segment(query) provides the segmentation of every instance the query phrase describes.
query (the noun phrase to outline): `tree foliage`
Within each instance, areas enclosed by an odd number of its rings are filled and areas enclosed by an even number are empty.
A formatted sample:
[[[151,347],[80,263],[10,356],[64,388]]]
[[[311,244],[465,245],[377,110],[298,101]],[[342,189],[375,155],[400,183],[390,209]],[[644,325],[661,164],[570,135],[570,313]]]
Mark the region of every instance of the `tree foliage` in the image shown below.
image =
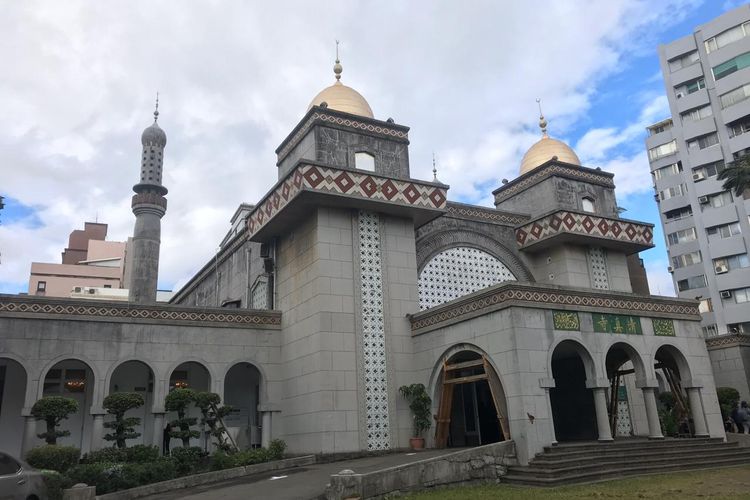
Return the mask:
[[[737,389],[730,387],[717,387],[717,395],[723,419],[725,420],[730,417],[733,407],[740,399],[740,395]]]
[[[170,422],[172,429],[169,433],[170,438],[181,439],[184,447],[190,447],[190,438],[198,438],[201,434],[196,430],[191,430],[190,427],[197,424],[197,418],[186,416],[190,405],[195,401],[195,393],[192,389],[186,388],[177,388],[170,392],[165,399],[165,410],[172,412],[177,412],[178,418]]]
[[[105,435],[104,439],[108,441],[115,441],[118,448],[126,448],[126,439],[134,439],[142,435],[135,431],[135,427],[140,424],[141,419],[137,417],[125,417],[125,413],[129,410],[141,407],[145,404],[144,398],[141,394],[133,392],[121,392],[111,394],[104,399],[103,406],[110,414],[114,416],[114,421],[104,423],[104,427],[113,430],[113,432]]]
[[[421,437],[423,432],[431,427],[431,409],[432,401],[427,392],[424,385],[420,383],[418,384],[404,385],[399,388],[399,392],[409,403],[409,407],[413,415],[415,437]]]
[[[734,192],[736,197],[742,197],[744,193],[750,189],[750,155],[746,155],[726,165],[725,169],[717,175],[717,180],[724,180],[723,189]]]
[[[210,392],[195,392],[195,404],[200,410],[202,414],[202,418],[201,423],[209,427],[208,434],[216,440],[216,444],[219,450],[226,452],[234,451],[233,447],[226,438],[225,429],[222,423],[223,417],[230,413],[232,408],[231,406],[218,406],[221,402],[221,398],[218,394]]]
[[[57,438],[71,435],[69,430],[60,431],[57,428],[62,420],[67,419],[69,415],[78,411],[79,407],[76,400],[59,396],[45,396],[36,402],[32,407],[31,414],[36,420],[44,420],[46,424],[46,432],[37,435],[40,438],[45,439],[46,443],[53,445],[57,444]]]

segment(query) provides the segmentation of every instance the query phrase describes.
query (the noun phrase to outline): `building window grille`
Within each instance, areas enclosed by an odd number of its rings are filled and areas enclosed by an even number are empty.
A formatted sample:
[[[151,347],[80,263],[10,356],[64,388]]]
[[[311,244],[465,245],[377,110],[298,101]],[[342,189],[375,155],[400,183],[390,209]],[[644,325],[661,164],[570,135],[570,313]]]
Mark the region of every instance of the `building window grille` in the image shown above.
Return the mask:
[[[724,161],[717,161],[693,169],[692,171],[695,179],[697,174],[698,175],[704,178],[713,177],[720,173],[724,170],[725,166]]]
[[[688,228],[674,232],[667,235],[669,246],[690,241],[693,241],[697,239],[697,233],[695,228]]]
[[[677,153],[677,147],[676,142],[677,141],[673,140],[668,143],[663,144],[650,149],[649,150],[649,159],[652,161],[670,155]]]
[[[678,291],[684,291],[706,287],[706,282],[705,275],[700,275],[677,281]]]
[[[716,324],[712,324],[701,328],[703,331],[705,338],[714,337],[718,335],[718,331],[717,326]]]
[[[666,200],[674,197],[681,196],[687,193],[687,184],[679,184],[681,185],[674,186],[661,191],[658,194],[661,201]]]
[[[693,140],[687,141],[687,145],[688,151],[702,150],[713,146],[718,145],[719,141],[717,133],[711,133]]]
[[[714,259],[714,267],[717,274],[721,274],[730,271],[750,267],[750,259],[746,253],[742,254],[734,255],[717,259]]]
[[[714,79],[717,81],[735,72],[750,66],[750,52],[749,52],[739,55],[712,68]]]
[[[674,72],[691,65],[699,61],[699,55],[697,51],[693,51],[689,53],[673,59],[668,62],[670,70],[670,72]]]
[[[750,97],[750,84],[746,84],[742,86],[732,90],[720,96],[720,100],[722,108],[726,108],[743,101]]]
[[[682,97],[693,93],[705,88],[705,79],[702,77],[675,88],[675,95],[678,99]]]
[[[676,269],[700,263],[702,262],[702,256],[700,251],[697,251],[679,255],[672,258],[673,269]]]
[[[657,169],[652,172],[656,181],[657,180],[670,176],[678,174],[683,171],[681,161],[673,164]]]
[[[698,121],[704,118],[712,116],[712,106],[708,105],[681,114],[682,122],[689,121]]]
[[[707,53],[710,53],[741,39],[750,34],[750,22],[745,22],[745,23],[731,28],[715,36],[710,38],[704,42]]]

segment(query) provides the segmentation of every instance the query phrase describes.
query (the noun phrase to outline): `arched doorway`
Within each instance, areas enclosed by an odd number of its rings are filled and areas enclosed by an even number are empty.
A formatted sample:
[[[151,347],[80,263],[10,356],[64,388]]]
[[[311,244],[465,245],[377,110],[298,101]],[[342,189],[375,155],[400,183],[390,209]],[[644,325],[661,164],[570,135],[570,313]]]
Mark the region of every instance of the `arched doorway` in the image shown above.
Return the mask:
[[[258,369],[250,363],[242,362],[234,365],[229,369],[224,379],[224,394],[223,403],[232,407],[231,413],[224,417],[224,424],[237,445],[241,449],[257,447],[261,446],[261,421],[258,409],[261,396],[261,375]]]
[[[24,424],[24,418],[21,414],[25,401],[27,381],[27,373],[22,365],[16,361],[8,358],[0,358],[0,449],[5,450],[16,456],[20,456],[22,444]]]
[[[586,382],[589,377],[589,371],[593,369],[593,362],[589,354],[581,344],[571,340],[564,340],[557,345],[553,352],[551,362],[552,374],[555,381],[555,387],[550,389],[550,399],[556,436],[558,441],[592,440],[598,438],[594,400],[592,390],[586,387]]]
[[[135,429],[141,436],[126,441],[128,446],[139,444],[149,444],[153,442],[153,415],[152,410],[154,403],[154,373],[148,365],[140,361],[130,360],[117,366],[110,377],[109,394],[120,392],[134,392],[143,396],[145,404],[141,407],[127,411],[126,417],[138,417],[141,423]]]
[[[610,426],[614,437],[630,437],[636,435],[636,416],[634,412],[637,406],[639,408],[643,405],[636,405],[638,398],[636,391],[636,379],[642,380],[646,379],[645,369],[641,358],[637,351],[630,345],[622,342],[617,342],[608,349],[605,359],[605,366],[610,385],[608,393],[607,408]]]
[[[60,429],[69,431],[71,435],[57,439],[58,444],[74,446],[80,448],[82,452],[88,452],[91,448],[91,442],[93,419],[91,415],[91,407],[95,392],[95,378],[92,370],[89,365],[79,359],[67,359],[58,362],[47,371],[45,375],[42,391],[42,396],[60,396],[74,399],[78,404],[78,411],[61,422]],[[38,432],[42,432],[41,421],[37,426]]]
[[[435,442],[436,447],[455,447],[476,446],[511,439],[507,421],[507,408],[504,391],[497,375],[485,356],[473,351],[465,350],[454,354],[444,361],[439,382],[439,404]]]
[[[204,391],[209,391],[211,387],[211,378],[210,373],[204,365],[195,361],[188,361],[180,364],[170,374],[168,391],[171,391],[177,388],[189,388],[197,392]],[[190,445],[203,447],[208,450],[209,440],[207,436],[202,434],[201,438],[194,438],[190,440]],[[196,418],[199,424],[202,416],[199,409],[192,405],[187,414],[188,417]],[[170,450],[175,446],[181,446],[182,444],[180,440],[171,439],[169,443]],[[178,417],[176,412],[168,413],[166,418],[167,422],[175,420]],[[195,426],[194,430],[199,430],[199,426]]]
[[[683,381],[692,379],[687,361],[683,355],[676,347],[669,345],[664,345],[658,348],[654,356],[654,365],[657,375],[661,375],[665,385],[663,392],[656,394],[657,404],[660,409],[662,424],[662,430],[666,436],[675,436],[706,435],[702,404],[699,397],[695,398],[690,397],[698,394],[689,394],[691,390],[699,390],[695,388],[687,389],[683,387]],[[695,403],[700,414],[701,422],[697,422],[690,407]]]

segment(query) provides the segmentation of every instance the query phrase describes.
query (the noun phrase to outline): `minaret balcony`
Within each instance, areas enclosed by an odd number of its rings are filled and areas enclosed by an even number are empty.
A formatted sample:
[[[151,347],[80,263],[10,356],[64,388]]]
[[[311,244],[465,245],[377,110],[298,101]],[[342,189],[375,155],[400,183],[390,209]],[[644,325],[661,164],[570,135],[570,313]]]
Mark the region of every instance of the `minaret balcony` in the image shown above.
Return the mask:
[[[629,254],[639,252],[653,247],[653,224],[623,219],[600,216],[592,213],[562,210],[538,217],[515,228],[515,235],[520,250],[534,252],[562,244],[593,245],[613,249]]]
[[[389,177],[362,170],[334,167],[306,161],[299,163],[264,196],[249,215],[247,221],[248,236],[253,241],[265,241],[269,238],[285,232],[302,220],[318,206],[333,206],[376,211],[414,220],[415,226],[420,226],[442,215],[447,210],[447,194],[448,186],[441,183]]]

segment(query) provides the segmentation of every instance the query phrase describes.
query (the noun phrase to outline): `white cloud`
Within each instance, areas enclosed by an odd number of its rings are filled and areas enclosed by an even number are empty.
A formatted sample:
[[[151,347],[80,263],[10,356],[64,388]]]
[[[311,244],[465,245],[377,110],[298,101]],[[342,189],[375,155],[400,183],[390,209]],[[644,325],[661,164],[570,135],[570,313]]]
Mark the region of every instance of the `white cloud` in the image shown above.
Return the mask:
[[[110,224],[110,238],[124,240],[132,231],[133,217],[128,208],[132,185],[137,181],[140,131],[148,125],[155,91],[161,91],[161,124],[168,134],[164,181],[169,190],[169,209],[163,221],[161,283],[167,286],[186,279],[212,255],[238,203],[257,201],[276,179],[274,150],[303,115],[311,98],[332,80],[333,39],[342,38],[343,81],[365,94],[379,119],[390,117],[410,127],[412,176],[431,179],[431,151],[439,155],[439,178],[452,186],[451,197],[471,201],[487,200],[484,187],[515,176],[523,152],[537,139],[535,98],[542,95],[552,134],[563,139],[570,126],[585,115],[602,80],[620,69],[629,52],[654,49],[653,33],[678,20],[674,13],[688,12],[690,0],[655,3],[642,0],[543,2],[474,2],[470,3],[398,2],[255,3],[178,1],[84,2],[46,1],[9,2],[0,18],[4,41],[0,53],[7,69],[0,83],[0,161],[3,171],[3,194],[37,208],[41,226],[33,229],[21,222],[0,226],[1,281],[25,283],[31,261],[57,261],[69,232],[95,217]],[[592,132],[581,144],[589,158],[603,159],[635,132],[615,126]],[[608,162],[625,178],[634,167],[632,157]]]
[[[672,276],[667,270],[668,265],[666,260],[654,260],[646,263],[645,267],[649,282],[649,286],[651,294],[655,295],[676,297]]]

